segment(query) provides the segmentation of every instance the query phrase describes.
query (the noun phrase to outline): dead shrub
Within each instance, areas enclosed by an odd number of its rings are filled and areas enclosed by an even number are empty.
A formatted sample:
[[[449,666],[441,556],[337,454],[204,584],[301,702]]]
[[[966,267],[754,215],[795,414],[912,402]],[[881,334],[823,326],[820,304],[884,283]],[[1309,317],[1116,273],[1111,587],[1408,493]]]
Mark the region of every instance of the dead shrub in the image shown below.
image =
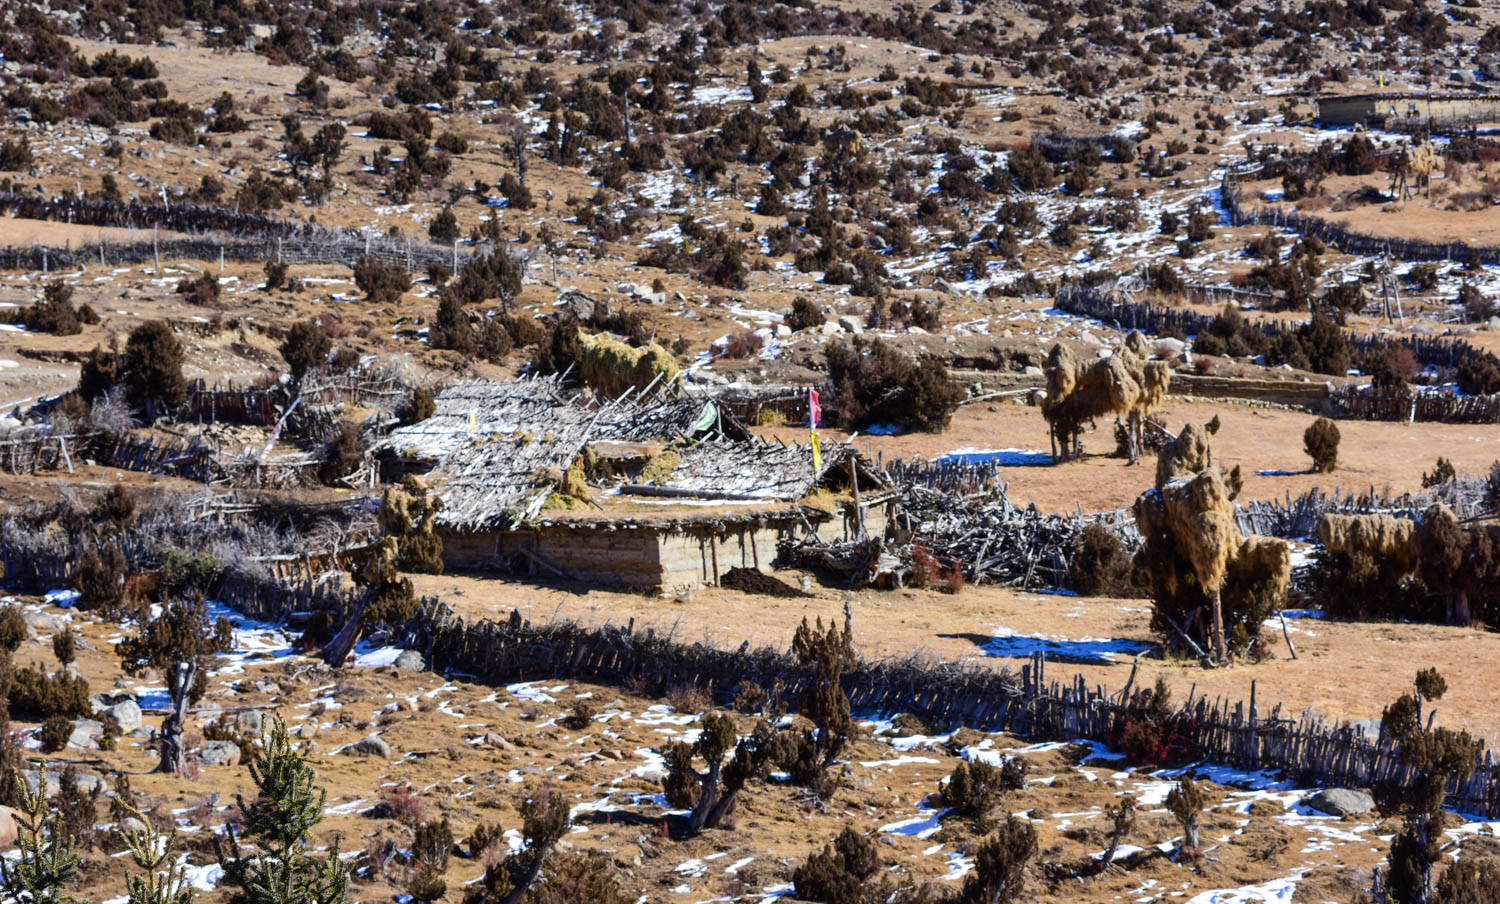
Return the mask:
[[[597,714],[597,710],[589,700],[580,700],[574,703],[571,713],[559,720],[560,725],[574,731],[583,731],[591,726]]]
[[[426,810],[425,803],[417,792],[409,785],[403,783],[386,793],[385,802],[391,809],[393,820],[411,829],[422,823]]]
[[[726,342],[722,357],[734,360],[747,359],[756,356],[763,346],[764,342],[763,338],[752,330],[744,330],[730,335]]]
[[[691,684],[679,684],[671,687],[667,690],[666,699],[669,705],[679,713],[690,714],[697,714],[702,713],[709,709],[712,704],[712,695],[707,689]]]
[[[1116,533],[1098,521],[1089,524],[1080,535],[1073,557],[1069,564],[1068,585],[1083,596],[1131,597],[1140,594],[1132,578],[1132,559],[1129,551]]]

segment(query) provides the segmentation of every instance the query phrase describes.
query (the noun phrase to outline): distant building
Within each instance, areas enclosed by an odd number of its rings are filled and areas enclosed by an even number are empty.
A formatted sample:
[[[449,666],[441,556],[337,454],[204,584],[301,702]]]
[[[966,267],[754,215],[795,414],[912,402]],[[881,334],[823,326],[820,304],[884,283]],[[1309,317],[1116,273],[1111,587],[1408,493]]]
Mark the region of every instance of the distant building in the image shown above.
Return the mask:
[[[1324,96],[1318,98],[1318,122],[1324,126],[1357,125],[1396,130],[1410,130],[1422,128],[1453,129],[1488,123],[1500,123],[1500,96],[1480,93],[1373,93],[1356,95]]]

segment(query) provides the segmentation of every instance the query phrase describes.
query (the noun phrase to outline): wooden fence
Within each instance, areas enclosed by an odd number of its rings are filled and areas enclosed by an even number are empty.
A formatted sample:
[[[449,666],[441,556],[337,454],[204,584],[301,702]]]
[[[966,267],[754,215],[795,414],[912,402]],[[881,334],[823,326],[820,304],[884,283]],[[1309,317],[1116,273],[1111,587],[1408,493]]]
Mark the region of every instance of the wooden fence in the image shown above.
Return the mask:
[[[1321,218],[1285,210],[1279,206],[1245,205],[1239,188],[1236,171],[1233,167],[1225,169],[1221,183],[1221,202],[1233,226],[1256,225],[1271,226],[1314,237],[1348,254],[1392,257],[1407,260],[1446,261],[1466,262],[1476,255],[1481,263],[1489,265],[1500,264],[1500,245],[1473,245],[1460,241],[1436,242],[1363,233]]]
[[[703,644],[685,644],[651,631],[635,632],[631,625],[587,628],[570,622],[533,627],[516,613],[507,621],[464,622],[439,601],[428,599],[404,640],[421,644],[434,668],[493,685],[536,679],[569,679],[663,690],[688,683],[704,688],[725,703],[743,681],[769,688],[781,681],[788,699],[795,700],[816,677],[787,652],[765,648],[730,651]],[[1037,739],[1115,741],[1122,720],[1131,717],[1128,689],[1113,693],[1101,685],[1089,686],[1079,674],[1060,681],[1048,679],[1045,660],[1039,655],[1018,671],[913,659],[861,661],[844,681],[853,709],[868,716],[908,712],[944,730],[966,725],[983,731],[1007,731]],[[1190,692],[1171,723],[1186,753],[1194,759],[1244,770],[1279,770],[1302,782],[1366,788],[1387,779],[1409,784],[1415,776],[1392,744],[1369,740],[1351,728],[1309,713],[1294,717],[1275,705],[1267,712],[1258,708],[1252,679],[1249,702],[1211,699]],[[1484,816],[1500,815],[1500,768],[1485,749],[1471,778],[1449,785],[1449,807]]]
[[[1061,311],[1102,321],[1123,330],[1139,330],[1144,333],[1192,336],[1208,330],[1214,316],[1187,309],[1179,309],[1125,300],[1094,288],[1066,284],[1059,289],[1053,305]],[[1489,355],[1465,340],[1418,336],[1389,337],[1352,333],[1345,336],[1355,356],[1362,356],[1393,341],[1410,351],[1419,365],[1452,368],[1471,355]],[[1282,334],[1295,331],[1299,325],[1272,320],[1257,320],[1254,325],[1268,338],[1273,340]]]
[[[1478,395],[1462,395],[1449,390],[1430,391],[1421,389],[1391,390],[1346,385],[1329,389],[1329,397],[1338,416],[1368,420],[1491,424],[1500,422],[1500,394]]]
[[[104,241],[56,246],[39,245],[0,247],[0,268],[46,272],[53,270],[179,259],[208,261],[223,260],[258,263],[277,261],[290,265],[341,265],[350,267],[366,256],[420,273],[436,262],[456,273],[465,260],[498,250],[492,243],[439,245],[424,241],[329,230],[309,224],[237,212],[223,208],[191,204],[161,205],[138,202],[72,198],[45,198],[32,195],[0,194],[0,215],[93,226],[167,230],[191,237],[118,243]]]
[[[238,385],[232,381],[210,385],[201,379],[190,385],[185,403],[174,412],[178,421],[225,422],[264,426],[275,425],[291,400],[288,388],[280,384],[267,385]],[[392,412],[410,396],[412,389],[399,375],[374,375],[352,372],[341,374],[318,374],[307,377],[301,390],[301,408],[341,404]]]

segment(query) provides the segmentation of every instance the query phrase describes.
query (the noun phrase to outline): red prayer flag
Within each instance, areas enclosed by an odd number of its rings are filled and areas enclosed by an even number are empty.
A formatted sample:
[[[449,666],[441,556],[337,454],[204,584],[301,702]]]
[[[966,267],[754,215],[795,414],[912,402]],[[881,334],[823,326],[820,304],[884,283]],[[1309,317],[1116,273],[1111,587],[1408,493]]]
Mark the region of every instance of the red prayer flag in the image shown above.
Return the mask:
[[[821,409],[818,390],[809,388],[809,409],[810,429],[816,429],[821,421]]]

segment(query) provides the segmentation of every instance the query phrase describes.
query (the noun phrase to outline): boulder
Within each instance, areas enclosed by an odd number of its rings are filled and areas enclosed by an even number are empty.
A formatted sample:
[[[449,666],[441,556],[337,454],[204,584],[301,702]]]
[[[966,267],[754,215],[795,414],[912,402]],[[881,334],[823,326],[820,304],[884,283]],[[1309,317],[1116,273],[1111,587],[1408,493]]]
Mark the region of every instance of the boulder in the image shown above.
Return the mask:
[[[1311,808],[1330,815],[1340,817],[1361,816],[1374,810],[1374,801],[1368,793],[1354,789],[1332,788],[1318,791],[1303,800],[1303,804]]]
[[[97,790],[103,791],[103,780],[98,776],[90,772],[76,771],[75,776],[77,784],[80,791],[86,794],[92,794]],[[49,798],[58,792],[64,774],[58,770],[48,770],[46,774],[47,794]],[[22,777],[26,782],[30,793],[34,794],[38,793],[41,774],[36,770],[22,770]]]
[[[305,740],[309,740],[316,736],[319,729],[319,725],[315,718],[310,718],[297,727],[296,733],[299,739]]]
[[[863,332],[863,325],[859,318],[852,315],[845,315],[838,318],[838,326],[844,331],[857,335]]]
[[[68,620],[57,614],[44,611],[23,611],[23,618],[27,624],[33,637],[39,634],[54,634],[63,632],[69,624]]]
[[[205,766],[235,766],[240,762],[241,752],[237,744],[230,741],[205,741],[199,751],[199,762]]]
[[[101,718],[107,717],[113,718],[118,725],[121,733],[129,733],[141,727],[143,721],[142,712],[137,702],[131,699],[126,699],[98,710]]]
[[[388,758],[391,754],[390,745],[377,735],[371,735],[346,747],[345,752],[352,755],[373,756]]]
[[[102,723],[96,720],[79,718],[73,721],[73,729],[67,742],[67,746],[74,749],[95,750],[99,748],[99,739],[104,735],[104,728]]]
[[[414,650],[404,650],[396,657],[394,664],[397,668],[417,672],[427,671],[427,664],[422,654]]]
[[[1161,358],[1170,360],[1181,357],[1186,350],[1186,344],[1181,340],[1169,337],[1156,339],[1156,349]]]

